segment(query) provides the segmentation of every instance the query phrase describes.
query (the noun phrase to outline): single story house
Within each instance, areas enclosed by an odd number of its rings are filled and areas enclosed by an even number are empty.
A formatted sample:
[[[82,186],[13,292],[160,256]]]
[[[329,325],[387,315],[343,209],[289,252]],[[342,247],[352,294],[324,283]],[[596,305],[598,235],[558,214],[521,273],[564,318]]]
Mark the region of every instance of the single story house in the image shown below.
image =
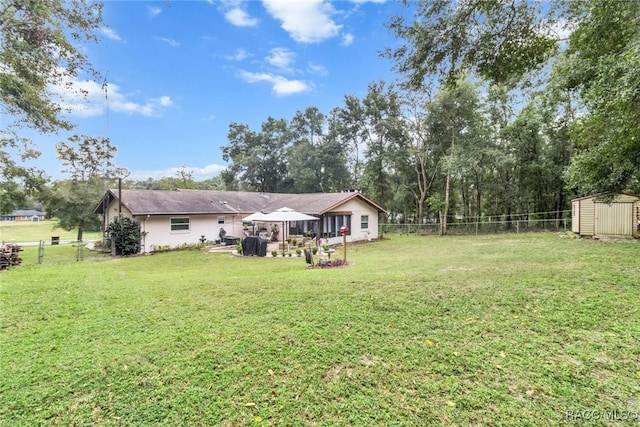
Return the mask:
[[[266,214],[285,207],[318,218],[318,221],[299,221],[287,223],[288,229],[279,235],[279,239],[289,235],[311,235],[328,240],[329,245],[342,242],[341,227],[348,226],[347,241],[360,241],[378,238],[378,225],[380,216],[386,212],[383,208],[357,191],[330,193],[293,194],[179,189],[174,191],[113,189],[107,191],[95,208],[94,213],[102,215],[105,228],[115,217],[122,215],[133,219],[140,224],[142,233],[141,252],[152,252],[156,247],[198,243],[202,240],[213,241],[219,239],[222,228],[227,236],[241,236],[247,232],[247,224],[242,219],[257,212]],[[273,224],[257,224],[258,228],[275,226]]]
[[[585,236],[614,235],[620,235],[631,236],[635,234],[640,234],[640,197],[633,194],[623,193],[618,195],[611,201],[605,201],[596,195],[588,196],[572,200],[572,232]]]
[[[16,210],[8,214],[4,214],[0,217],[2,221],[25,221],[36,222],[40,221],[45,220],[45,213],[40,211],[34,210]]]

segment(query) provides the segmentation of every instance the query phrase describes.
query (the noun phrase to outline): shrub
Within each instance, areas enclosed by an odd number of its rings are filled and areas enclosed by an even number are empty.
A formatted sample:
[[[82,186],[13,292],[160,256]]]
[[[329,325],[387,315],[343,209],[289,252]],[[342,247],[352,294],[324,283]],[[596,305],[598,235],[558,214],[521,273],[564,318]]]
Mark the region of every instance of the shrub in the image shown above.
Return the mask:
[[[278,254],[279,253],[275,250],[274,249],[271,253],[272,257],[276,257]]]
[[[135,221],[127,217],[121,216],[117,216],[108,226],[106,232],[107,236],[112,242],[116,256],[136,254],[140,252],[141,244],[141,240],[140,225]]]

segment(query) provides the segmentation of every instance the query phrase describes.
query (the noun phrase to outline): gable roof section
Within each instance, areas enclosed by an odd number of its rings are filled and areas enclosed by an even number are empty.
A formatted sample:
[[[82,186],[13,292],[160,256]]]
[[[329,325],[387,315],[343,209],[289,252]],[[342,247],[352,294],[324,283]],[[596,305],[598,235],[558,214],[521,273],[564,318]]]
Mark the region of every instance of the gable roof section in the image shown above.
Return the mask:
[[[358,192],[293,194],[283,193],[267,193],[224,191],[204,190],[178,190],[174,191],[152,190],[113,190],[107,192],[95,208],[94,213],[99,214],[103,213],[104,207],[109,205],[112,201],[118,200],[118,193],[122,198],[122,205],[134,215],[149,215],[224,214],[249,214],[260,211],[267,213],[286,206],[299,212],[311,215],[318,215],[323,214],[356,197],[381,212],[385,212],[384,209]]]
[[[34,210],[16,210],[12,212],[7,214],[2,215],[3,217],[7,216],[11,217],[16,216],[16,217],[35,216],[45,216],[45,213],[40,211]]]
[[[635,201],[640,200],[640,196],[631,193],[627,193],[623,192],[618,194],[613,198],[612,202],[631,202]],[[594,195],[590,195],[574,199],[572,199],[572,202],[581,201],[592,199],[596,202],[599,202],[602,195],[598,194]]]

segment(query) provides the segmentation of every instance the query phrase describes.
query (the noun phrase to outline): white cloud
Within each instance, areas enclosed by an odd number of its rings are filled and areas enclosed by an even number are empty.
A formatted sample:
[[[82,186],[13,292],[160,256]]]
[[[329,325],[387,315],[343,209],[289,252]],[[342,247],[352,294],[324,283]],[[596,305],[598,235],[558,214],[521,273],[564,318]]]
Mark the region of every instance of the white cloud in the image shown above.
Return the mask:
[[[225,12],[224,16],[227,21],[233,25],[243,27],[252,27],[258,25],[258,19],[252,17],[244,10],[240,8],[234,8]]]
[[[299,80],[290,80],[282,76],[266,73],[254,73],[242,70],[240,70],[239,75],[242,79],[249,83],[267,82],[272,85],[272,90],[276,96],[286,96],[309,91],[314,86],[310,83]]]
[[[121,88],[114,83],[102,84],[92,81],[67,81],[63,86],[51,86],[49,89],[63,110],[67,111],[71,115],[79,117],[92,117],[102,114],[107,106],[110,111],[132,115],[154,116],[160,116],[164,109],[172,106],[173,102],[169,96],[162,96],[158,98],[152,98],[143,103],[132,101],[129,95],[122,93]]]
[[[153,6],[148,6],[147,8],[149,16],[152,17],[154,17],[160,14],[162,10],[161,9],[161,8]]]
[[[159,98],[158,98],[157,102],[162,106],[164,107],[168,107],[173,105],[173,103],[169,96],[163,96]]]
[[[348,46],[352,44],[354,39],[354,36],[350,33],[345,33],[347,34],[343,34],[341,44],[343,46]]]
[[[302,43],[316,43],[337,36],[342,26],[335,23],[331,18],[335,11],[330,3],[322,0],[288,1],[290,0],[263,0],[263,5],[269,14],[282,22],[282,28],[296,41]]]
[[[325,66],[315,64],[311,62],[309,62],[307,66],[308,73],[324,76],[328,75],[328,71]]]
[[[242,0],[221,0],[221,5],[219,9],[224,15],[226,20],[233,25],[241,27],[251,27],[255,26],[259,23],[258,19],[250,16],[243,5]]]
[[[233,55],[226,56],[226,59],[233,61],[241,61],[245,59],[251,55],[244,49],[240,48],[238,49],[237,49],[235,54]]]
[[[113,40],[120,41],[122,40],[120,36],[112,29],[108,27],[100,27],[100,32],[108,38]]]
[[[140,181],[150,178],[158,179],[166,177],[177,177],[179,172],[184,172],[191,173],[196,181],[215,177],[222,171],[226,169],[226,166],[215,164],[212,164],[201,167],[192,167],[188,166],[182,167],[172,167],[164,169],[152,170],[134,170],[130,172],[128,179]]]
[[[174,39],[161,37],[157,37],[157,39],[161,41],[170,45],[171,46],[176,47],[180,46],[180,43]]]
[[[266,57],[266,61],[273,66],[274,66],[281,70],[290,72],[292,71],[291,66],[294,62],[295,58],[295,53],[285,48],[275,48],[270,51],[270,55]]]

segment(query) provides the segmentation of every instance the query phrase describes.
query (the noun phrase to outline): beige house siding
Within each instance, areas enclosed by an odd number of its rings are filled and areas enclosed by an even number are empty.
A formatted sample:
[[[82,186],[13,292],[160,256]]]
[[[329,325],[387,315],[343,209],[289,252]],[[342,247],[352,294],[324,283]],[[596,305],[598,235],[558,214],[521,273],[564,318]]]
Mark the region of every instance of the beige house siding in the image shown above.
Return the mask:
[[[242,218],[259,211],[264,212],[273,211],[284,206],[321,218],[320,222],[306,222],[288,223],[289,229],[280,230],[279,239],[288,237],[289,232],[299,234],[314,230],[319,238],[327,238],[329,244],[339,244],[343,240],[338,228],[346,224],[351,228],[347,238],[348,242],[377,239],[379,214],[383,209],[359,193],[354,192],[306,194],[285,194],[226,192],[199,190],[162,191],[158,190],[109,190],[93,211],[97,214],[103,214],[105,227],[120,214],[139,222],[142,234],[141,252],[151,252],[160,247],[199,243],[203,237],[207,242],[219,239],[220,230],[224,228],[227,236],[242,237],[244,233]],[[265,224],[268,230],[272,224]],[[278,224],[278,228],[282,228],[283,224]]]
[[[331,211],[325,212],[325,215],[331,215],[332,213],[351,212],[351,224],[350,233],[346,236],[347,242],[358,241],[366,241],[378,238],[378,211],[368,204],[359,199],[351,199],[337,208]],[[331,237],[328,244],[337,244],[342,242],[342,237]],[[325,223],[322,231],[334,231],[333,227],[329,230],[326,229],[327,224]],[[363,221],[363,217],[366,217],[366,227],[362,227]]]
[[[219,238],[220,229],[224,228],[227,235],[239,237],[242,230],[242,224],[235,221],[232,216],[216,215],[157,215],[134,218],[140,223],[143,237],[142,240],[142,252],[152,251],[162,246],[167,246],[174,247],[183,244],[198,244],[203,235],[207,241],[213,241]],[[172,219],[180,220],[183,219],[188,219],[188,229],[184,230],[172,230]],[[224,219],[224,223],[219,225],[218,221],[222,216]]]
[[[108,224],[120,215],[134,220],[140,224],[142,236],[141,243],[141,252],[149,252],[160,246],[169,246],[173,247],[183,244],[195,244],[200,242],[200,238],[204,235],[207,241],[217,240],[221,229],[224,228],[227,235],[232,236],[239,236],[242,231],[242,223],[239,216],[218,214],[208,215],[177,214],[167,215],[151,215],[133,216],[125,206],[120,207],[118,201],[114,200],[110,204],[105,212],[105,223]],[[171,218],[189,218],[189,230],[171,231]]]

